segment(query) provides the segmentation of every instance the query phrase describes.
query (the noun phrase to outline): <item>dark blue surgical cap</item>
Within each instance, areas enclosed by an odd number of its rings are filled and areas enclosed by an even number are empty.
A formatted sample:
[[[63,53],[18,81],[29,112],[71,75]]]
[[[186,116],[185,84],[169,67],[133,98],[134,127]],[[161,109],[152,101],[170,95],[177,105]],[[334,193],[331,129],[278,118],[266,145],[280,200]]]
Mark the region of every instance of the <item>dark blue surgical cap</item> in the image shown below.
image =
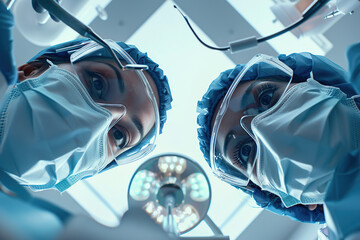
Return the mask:
[[[310,78],[312,72],[314,79],[324,85],[328,85],[340,88],[349,97],[357,94],[357,91],[353,85],[346,80],[347,75],[344,69],[322,56],[313,55],[309,53],[295,53],[290,55],[279,55],[278,59],[290,67],[293,71],[293,82],[303,82]],[[210,85],[207,91],[198,103],[197,108],[198,115],[197,120],[199,127],[197,130],[200,148],[206,161],[210,166],[210,142],[212,130],[211,123],[216,108],[222,98],[224,97],[233,81],[239,73],[245,66],[245,64],[239,64],[233,69],[227,70],[221,73]],[[302,205],[297,205],[287,208],[283,205],[279,197],[266,191],[263,191],[257,186],[251,183],[249,184],[253,191],[244,191],[252,196],[258,205],[280,215],[286,215],[296,220],[303,222],[310,222],[325,223],[323,210],[318,208],[313,211]],[[260,78],[263,74],[258,73],[260,69],[256,64],[248,70],[253,73],[246,76],[253,76],[240,80],[244,82]]]
[[[146,65],[150,68],[147,71],[153,79],[156,85],[158,90],[160,103],[159,104],[160,128],[160,134],[167,119],[167,110],[170,110],[171,108],[172,97],[168,80],[164,74],[162,69],[160,69],[158,64],[153,61],[148,57],[146,53],[139,51],[137,47],[133,45],[129,45],[123,42],[115,42],[124,49],[132,58],[136,63]],[[89,39],[77,39],[75,40],[55,45],[45,49],[41,51],[32,58],[29,62],[33,61],[38,58],[44,55],[52,55],[63,58],[70,58],[70,54],[66,51],[56,52],[57,49],[59,49],[80,44],[84,42],[89,41]]]

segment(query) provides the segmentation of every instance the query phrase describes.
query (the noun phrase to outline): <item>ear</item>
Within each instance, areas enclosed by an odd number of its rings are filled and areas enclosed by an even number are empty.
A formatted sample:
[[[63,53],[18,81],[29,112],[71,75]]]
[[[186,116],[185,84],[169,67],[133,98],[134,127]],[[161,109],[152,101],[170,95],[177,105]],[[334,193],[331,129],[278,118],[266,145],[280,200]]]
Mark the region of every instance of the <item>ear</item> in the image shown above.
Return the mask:
[[[42,74],[48,67],[49,66],[45,63],[39,62],[29,62],[31,63],[27,63],[18,67],[18,79],[20,82],[28,79],[36,77]]]

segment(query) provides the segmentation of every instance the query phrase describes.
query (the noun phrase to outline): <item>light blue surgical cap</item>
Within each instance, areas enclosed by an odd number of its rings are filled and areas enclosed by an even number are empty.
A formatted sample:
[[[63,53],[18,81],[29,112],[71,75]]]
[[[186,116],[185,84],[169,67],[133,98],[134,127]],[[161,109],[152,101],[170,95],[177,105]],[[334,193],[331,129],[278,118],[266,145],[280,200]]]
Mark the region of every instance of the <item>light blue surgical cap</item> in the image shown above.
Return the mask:
[[[147,55],[147,53],[144,53],[138,50],[137,46],[127,44],[119,41],[115,42],[124,49],[133,59],[137,63],[146,65],[150,68],[147,71],[153,79],[156,85],[158,90],[160,103],[159,104],[160,126],[160,134],[167,119],[167,111],[171,109],[172,97],[168,80],[164,74],[162,69],[160,69],[158,64],[151,60]],[[70,54],[65,51],[57,53],[55,50],[79,44],[90,40],[86,39],[77,39],[75,40],[55,45],[45,49],[41,51],[28,61],[30,62],[33,61],[40,57],[44,55],[55,56],[66,59],[70,59]]]
[[[351,83],[347,82],[346,77],[346,73],[344,69],[322,56],[313,55],[309,53],[295,53],[287,56],[282,54],[277,58],[293,69],[294,74],[293,78],[293,82],[305,82],[310,76],[312,71],[315,80],[325,85],[329,85],[340,88],[349,97],[357,94],[357,91]],[[206,161],[210,166],[210,155],[211,123],[216,108],[220,101],[225,95],[233,81],[242,69],[244,68],[245,64],[236,65],[234,69],[227,70],[221,73],[210,85],[207,91],[198,103],[197,108],[198,115],[197,120],[199,127],[197,130],[200,148]],[[249,194],[254,198],[258,205],[269,210],[281,215],[286,215],[296,220],[303,222],[315,222],[322,223],[325,221],[323,211],[318,209],[311,211],[305,206],[297,205],[289,208],[285,208],[280,198],[273,194],[262,190],[251,182],[250,185],[254,191],[243,191]],[[243,79],[242,82],[274,76],[270,74],[277,72],[267,68],[265,73],[258,63],[248,70],[252,73],[246,75],[248,78]]]

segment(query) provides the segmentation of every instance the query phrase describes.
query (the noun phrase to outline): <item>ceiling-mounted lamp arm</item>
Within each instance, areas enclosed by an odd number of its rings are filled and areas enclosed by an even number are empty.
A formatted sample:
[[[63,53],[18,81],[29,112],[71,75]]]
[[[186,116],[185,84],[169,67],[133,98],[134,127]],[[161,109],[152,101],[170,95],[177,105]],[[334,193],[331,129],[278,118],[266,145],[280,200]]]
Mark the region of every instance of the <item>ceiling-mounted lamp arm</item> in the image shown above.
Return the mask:
[[[214,234],[215,235],[222,235],[223,237],[223,234],[221,230],[212,220],[208,215],[209,214],[207,214],[204,219],[205,223],[207,224]]]
[[[210,236],[202,237],[198,236],[194,237],[179,237],[176,239],[183,240],[222,240],[230,240],[229,236],[224,236],[221,230],[220,229],[212,220],[207,214],[204,219],[205,222],[209,227],[214,234],[214,236]]]

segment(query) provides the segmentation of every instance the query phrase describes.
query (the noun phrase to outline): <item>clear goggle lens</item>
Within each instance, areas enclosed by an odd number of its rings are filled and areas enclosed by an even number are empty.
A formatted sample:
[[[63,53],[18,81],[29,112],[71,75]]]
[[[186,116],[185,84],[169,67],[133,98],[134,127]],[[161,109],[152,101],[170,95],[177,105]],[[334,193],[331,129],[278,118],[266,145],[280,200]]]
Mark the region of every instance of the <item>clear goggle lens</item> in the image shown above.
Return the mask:
[[[101,46],[94,42],[90,42],[72,53],[70,60],[74,71],[81,81],[94,101],[111,112],[113,117],[108,133],[108,162],[115,160],[117,164],[125,164],[140,159],[152,151],[155,146],[155,142],[159,132],[159,115],[157,102],[151,86],[149,77],[140,69],[144,68],[137,68],[138,64],[131,58],[129,54],[116,43],[110,40],[106,41],[122,64],[120,65],[109,52]],[[125,66],[134,66],[129,68]]]
[[[212,129],[210,148],[210,159],[211,167],[215,175],[233,185],[240,187],[246,187],[253,173],[253,169],[258,155],[256,144],[251,128],[251,122],[254,117],[266,111],[275,105],[289,87],[292,79],[293,73],[289,67],[274,57],[263,55],[256,55],[240,72],[235,79],[229,89],[222,101],[217,113]]]

